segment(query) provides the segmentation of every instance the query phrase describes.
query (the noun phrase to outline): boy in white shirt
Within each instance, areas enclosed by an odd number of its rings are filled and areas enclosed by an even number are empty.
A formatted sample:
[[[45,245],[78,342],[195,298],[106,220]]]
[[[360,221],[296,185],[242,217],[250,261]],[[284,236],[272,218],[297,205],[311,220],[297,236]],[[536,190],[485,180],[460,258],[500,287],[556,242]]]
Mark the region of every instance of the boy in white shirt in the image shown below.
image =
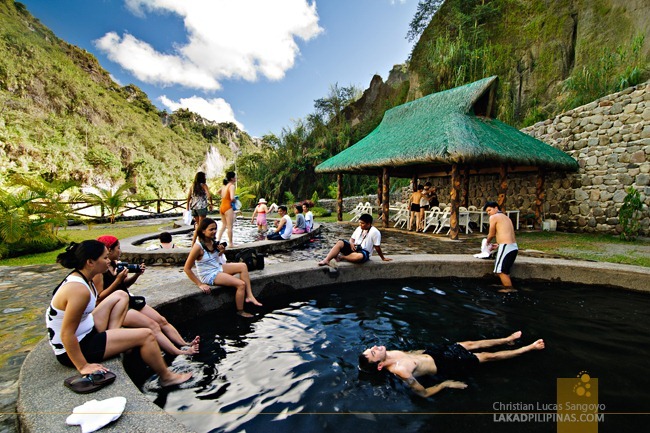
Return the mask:
[[[385,257],[380,247],[381,239],[381,234],[378,229],[372,226],[373,219],[371,215],[367,214],[362,214],[359,219],[359,225],[352,235],[349,241],[340,239],[329,252],[326,258],[318,263],[319,266],[323,266],[328,265],[335,268],[337,259],[361,264],[367,262],[372,254],[373,248],[378,254],[383,261],[389,261],[393,259]]]

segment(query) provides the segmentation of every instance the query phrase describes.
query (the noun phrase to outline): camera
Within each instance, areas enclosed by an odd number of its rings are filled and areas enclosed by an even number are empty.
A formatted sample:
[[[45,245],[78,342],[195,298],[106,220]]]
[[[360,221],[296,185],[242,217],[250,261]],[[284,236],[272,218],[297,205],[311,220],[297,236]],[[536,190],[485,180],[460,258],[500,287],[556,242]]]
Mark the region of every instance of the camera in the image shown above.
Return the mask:
[[[222,242],[218,245],[224,246],[222,247],[226,248],[228,244],[226,243],[228,242]]]
[[[141,273],[142,271],[139,264],[131,264],[123,262],[118,262],[116,268],[116,272],[118,273],[122,272],[125,268],[128,269],[128,273]]]

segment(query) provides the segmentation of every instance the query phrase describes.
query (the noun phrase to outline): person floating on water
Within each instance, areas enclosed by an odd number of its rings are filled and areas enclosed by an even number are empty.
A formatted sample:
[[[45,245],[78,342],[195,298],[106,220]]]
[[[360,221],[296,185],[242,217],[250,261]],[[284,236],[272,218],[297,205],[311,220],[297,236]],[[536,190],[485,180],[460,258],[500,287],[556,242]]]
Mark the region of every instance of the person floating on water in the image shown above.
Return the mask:
[[[375,373],[387,370],[401,379],[417,394],[422,397],[429,397],[446,388],[466,389],[467,383],[455,380],[446,380],[434,386],[425,388],[416,378],[426,375],[441,375],[449,377],[462,376],[472,372],[481,363],[509,359],[534,350],[541,350],[545,348],[544,340],[540,339],[531,344],[517,349],[494,352],[472,352],[478,350],[501,345],[513,345],[523,334],[518,331],[505,338],[487,340],[469,341],[444,345],[435,345],[427,349],[407,352],[396,350],[388,350],[383,346],[374,346],[365,350],[359,357],[359,370],[368,373]]]
[[[494,248],[498,247],[495,266],[493,272],[500,278],[501,282],[504,287],[499,291],[504,293],[515,292],[509,275],[518,253],[518,246],[516,242],[513,224],[509,217],[502,213],[497,203],[493,201],[488,201],[485,205],[483,210],[489,215],[489,221],[490,225],[487,237],[487,242],[488,246],[493,238],[497,240],[493,247]]]
[[[341,239],[334,245],[326,257],[323,261],[318,262],[318,266],[324,266],[328,265],[336,271],[337,265],[337,260],[343,260],[359,264],[367,262],[370,258],[372,254],[372,249],[376,250],[378,254],[383,261],[389,261],[393,259],[385,257],[380,246],[381,242],[381,234],[378,229],[372,226],[373,218],[370,214],[362,214],[359,218],[359,226],[353,233],[349,241]]]

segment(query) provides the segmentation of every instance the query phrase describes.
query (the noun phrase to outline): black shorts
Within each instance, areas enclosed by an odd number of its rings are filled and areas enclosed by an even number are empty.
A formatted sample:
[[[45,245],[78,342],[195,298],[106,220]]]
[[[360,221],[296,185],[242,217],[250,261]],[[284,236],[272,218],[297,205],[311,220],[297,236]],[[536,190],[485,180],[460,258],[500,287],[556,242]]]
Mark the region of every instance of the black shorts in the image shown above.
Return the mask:
[[[191,212],[192,216],[195,217],[206,217],[208,212],[208,208],[202,208],[198,209],[192,209]]]
[[[99,363],[104,360],[104,356],[106,348],[107,338],[106,332],[99,332],[94,328],[79,342],[82,353],[88,363]],[[65,366],[76,368],[66,353],[64,353],[56,356],[58,361]]]
[[[352,246],[347,240],[341,239],[344,245],[343,246],[340,251],[343,256],[346,256],[354,252],[360,253],[363,254],[363,259],[359,262],[357,263],[364,263],[370,259],[370,253],[364,249],[359,248],[358,250],[355,245],[354,250]]]
[[[420,205],[418,204],[412,203],[410,209],[413,212],[419,212],[420,210]]]
[[[447,345],[434,345],[426,349],[423,353],[432,357],[437,367],[437,374],[442,376],[453,377],[464,376],[471,373],[479,364],[479,360],[474,354],[470,352],[458,343]]]

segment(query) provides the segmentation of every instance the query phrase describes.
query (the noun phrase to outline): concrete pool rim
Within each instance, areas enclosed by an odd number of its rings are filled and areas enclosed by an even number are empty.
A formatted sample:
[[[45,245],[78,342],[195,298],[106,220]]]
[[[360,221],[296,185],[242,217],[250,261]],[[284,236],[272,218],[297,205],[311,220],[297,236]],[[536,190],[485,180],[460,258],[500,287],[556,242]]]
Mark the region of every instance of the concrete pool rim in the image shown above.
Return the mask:
[[[137,389],[128,377],[119,357],[103,363],[119,376],[115,383],[91,395],[76,395],[62,386],[63,379],[74,374],[74,370],[61,366],[55,359],[48,343],[44,338],[27,357],[22,367],[19,382],[18,411],[22,432],[70,432],[65,420],[75,407],[93,399],[101,400],[116,396],[127,397],[126,413],[116,422],[101,429],[108,432],[136,431],[185,432],[191,431],[179,421],[183,414],[172,415],[159,408]],[[265,297],[278,295],[307,287],[311,288],[377,279],[397,280],[402,278],[425,277],[443,278],[447,277],[486,278],[495,281],[492,273],[493,261],[476,259],[466,255],[411,255],[407,256],[392,256],[393,262],[382,262],[376,258],[363,265],[341,264],[339,273],[332,273],[326,268],[318,268],[315,262],[293,262],[270,265],[264,270],[251,273],[254,293],[263,301]],[[512,275],[515,280],[580,283],[649,293],[650,268],[606,263],[525,257],[519,257]],[[213,296],[202,295],[190,281],[186,279],[177,281],[164,281],[154,287],[143,288],[139,293],[145,295],[149,304],[156,307],[171,321],[187,321],[218,309],[234,301],[231,291],[219,291]],[[408,269],[408,275],[404,275],[404,269]]]
[[[144,241],[158,238],[160,232],[153,232],[122,239],[120,245],[122,253],[121,260],[133,263],[144,263],[148,265],[155,264],[184,264],[191,249],[182,247],[170,249],[165,249],[147,250],[141,246]],[[293,234],[290,239],[286,240],[276,241],[262,240],[240,244],[234,247],[228,247],[226,254],[230,261],[234,260],[235,255],[241,250],[251,248],[262,254],[286,251],[306,243],[321,232],[322,228],[321,224],[315,223],[313,230],[311,232],[303,234]],[[191,233],[195,228],[186,226],[181,228],[166,230],[173,235]]]

